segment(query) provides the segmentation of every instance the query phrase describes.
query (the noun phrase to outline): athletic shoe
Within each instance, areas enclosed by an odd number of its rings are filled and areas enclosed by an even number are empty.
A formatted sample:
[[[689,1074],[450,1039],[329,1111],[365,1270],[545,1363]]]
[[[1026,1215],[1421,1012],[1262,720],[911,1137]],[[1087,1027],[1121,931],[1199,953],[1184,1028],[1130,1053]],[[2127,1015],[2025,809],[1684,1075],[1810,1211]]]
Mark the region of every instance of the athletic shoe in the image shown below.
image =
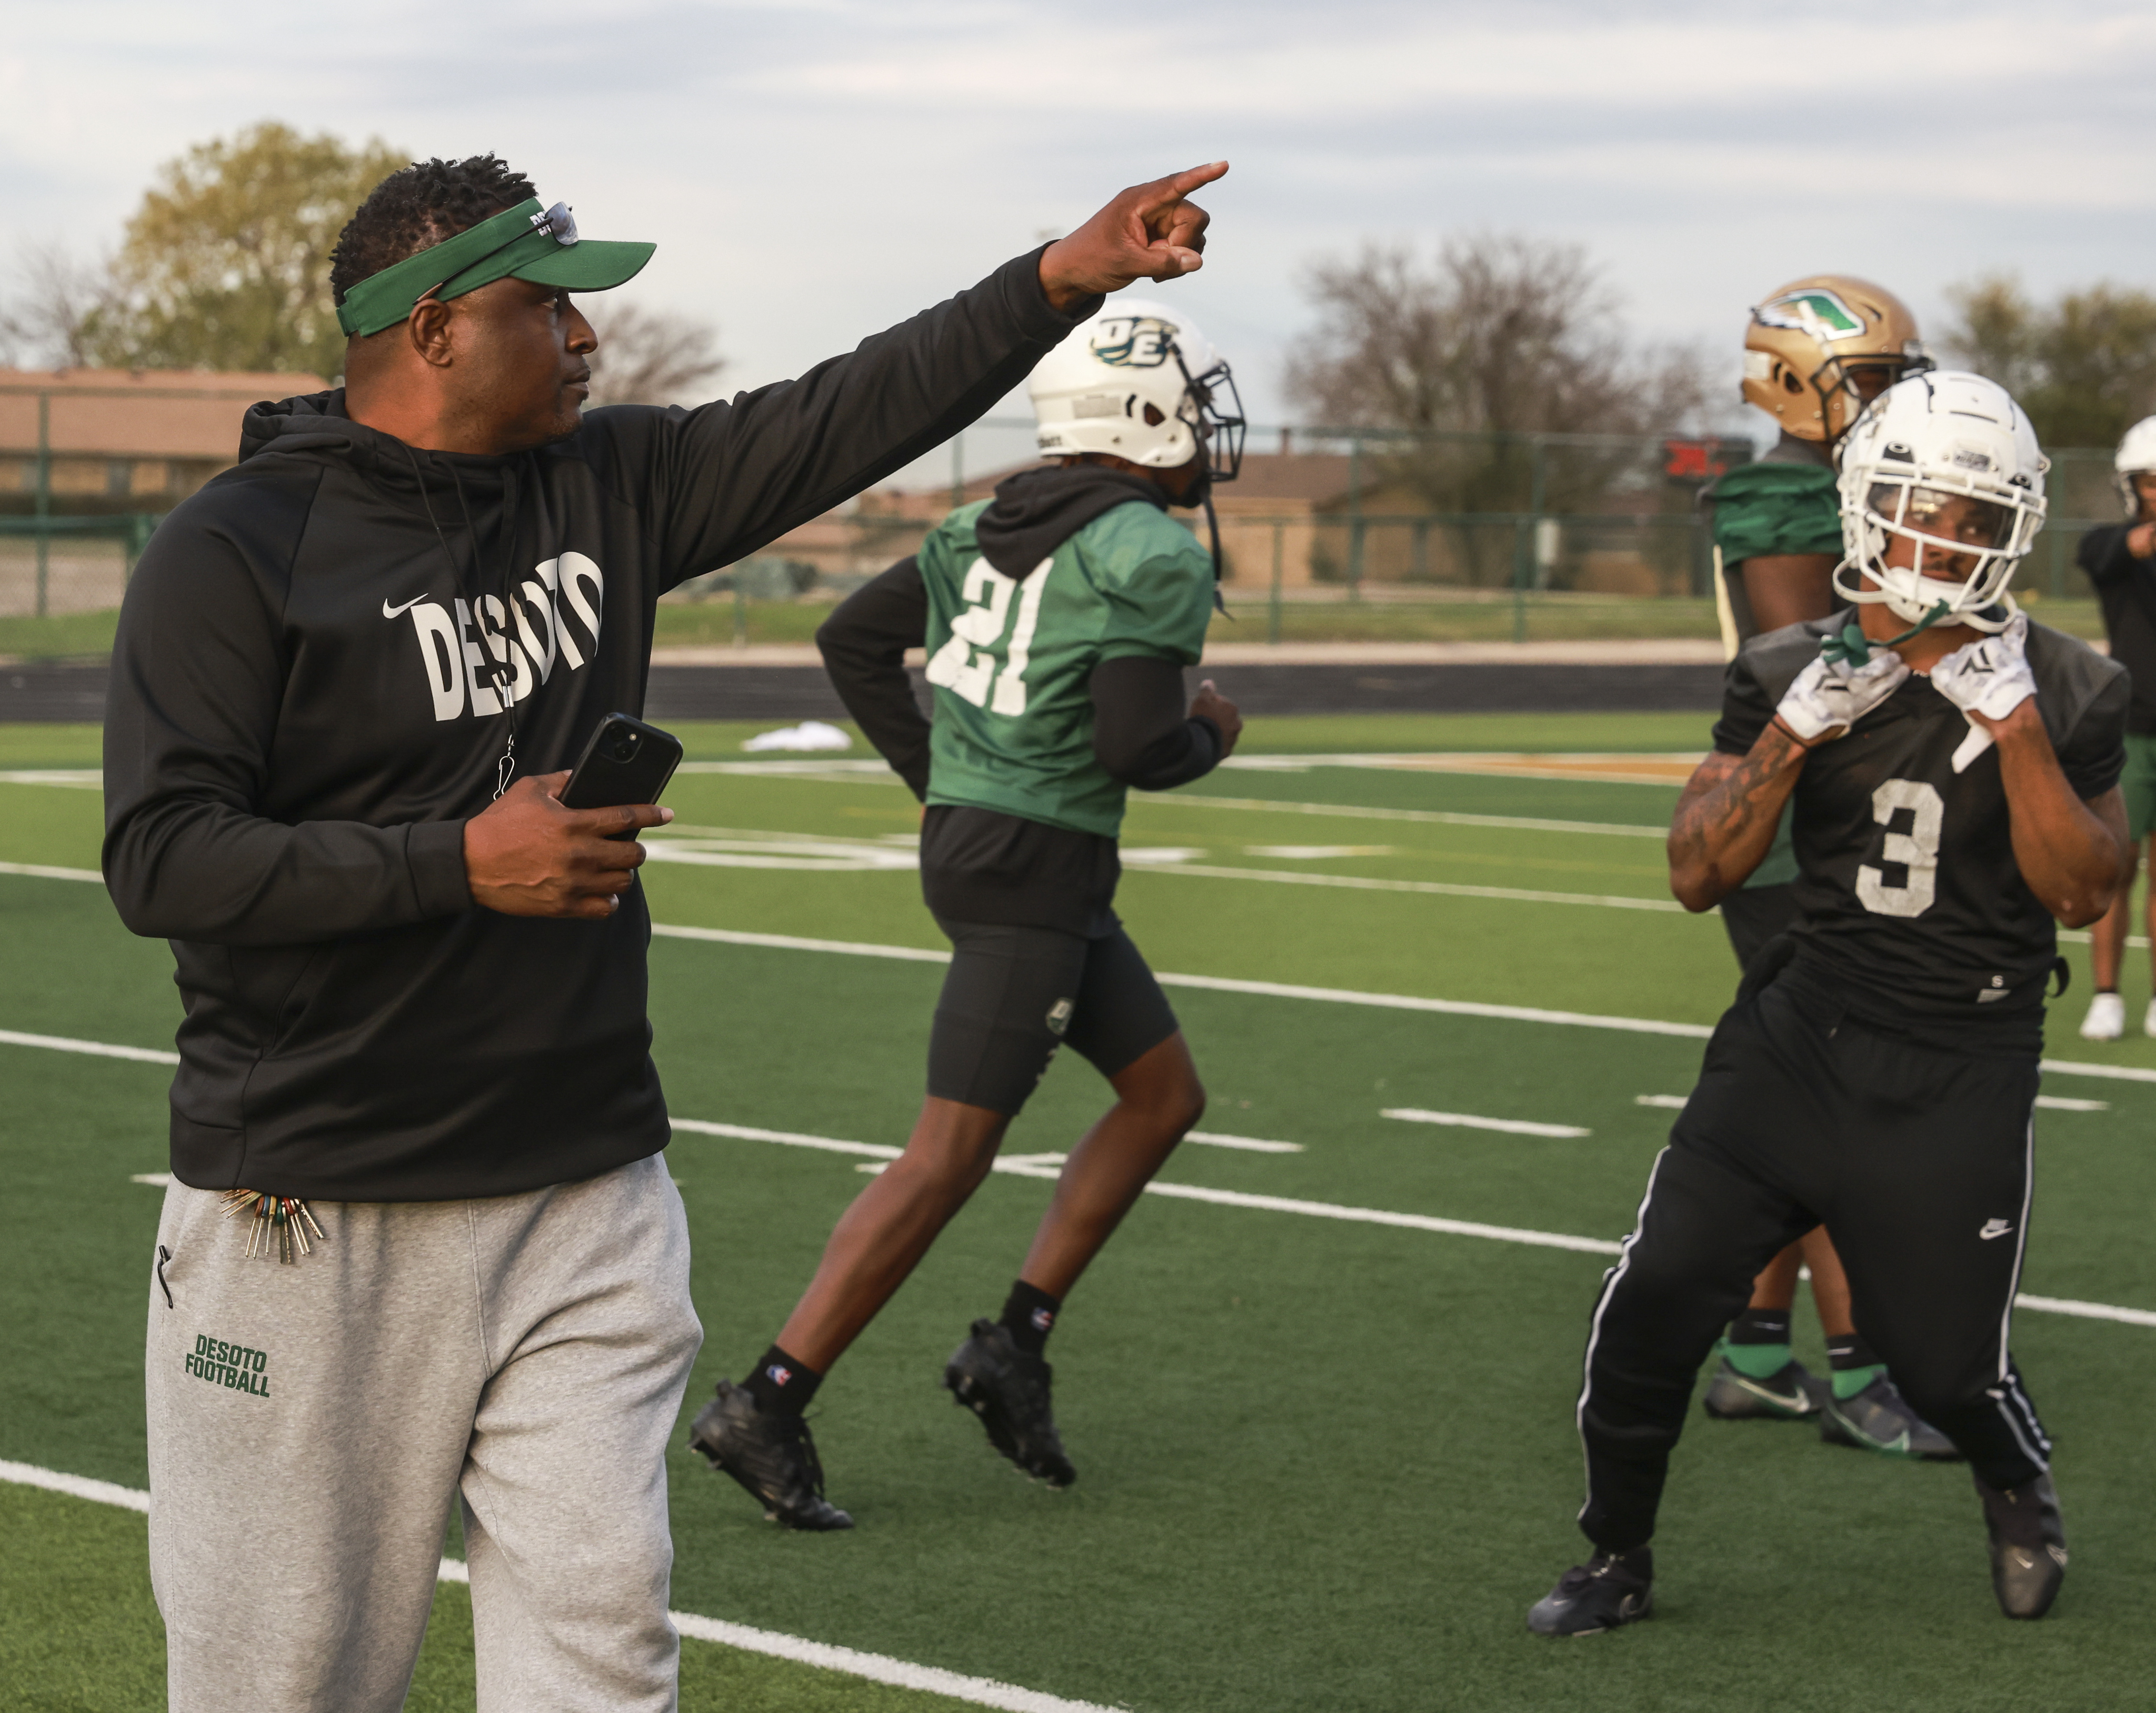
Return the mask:
[[[1888,1375],[1881,1374],[1848,1399],[1826,1396],[1820,1420],[1820,1438],[1825,1443],[1866,1449],[1887,1455],[1922,1460],[1959,1461],[1963,1454],[1943,1433],[1921,1418],[1899,1392]]]
[[[721,1378],[713,1398],[694,1419],[689,1445],[763,1505],[766,1519],[791,1529],[817,1531],[850,1529],[854,1525],[850,1515],[829,1504],[823,1495],[823,1472],[807,1423],[801,1416],[783,1412],[761,1413],[752,1393]]]
[[[1053,1418],[1050,1401],[1051,1366],[1043,1358],[1019,1350],[1009,1329],[998,1321],[983,1319],[972,1322],[971,1336],[957,1348],[947,1364],[942,1382],[960,1404],[971,1409],[980,1419],[994,1448],[1025,1473],[1059,1489],[1075,1482],[1075,1471],[1065,1452]]]
[[[2092,1041],[2107,1041],[2121,1039],[2125,1031],[2125,1008],[2122,997],[2115,992],[2099,992],[2093,996],[2079,1033],[2083,1039]],[[2150,1021],[2156,1022],[2156,1001],[2151,1003]]]
[[[1995,1490],[1978,1477],[1974,1483],[1984,1510],[1994,1592],[2002,1612],[2010,1618],[2035,1619],[2048,1613],[2062,1582],[2068,1559],[2056,1492],[2048,1472],[2018,1487]]]
[[[1624,1555],[1598,1552],[1585,1564],[1573,1567],[1561,1577],[1551,1592],[1531,1609],[1527,1621],[1532,1633],[1547,1636],[1578,1637],[1595,1634],[1648,1618],[1652,1611],[1652,1550],[1642,1546]]]
[[[1706,1413],[1717,1419],[1800,1419],[1816,1414],[1820,1409],[1820,1383],[1794,1360],[1765,1379],[1756,1378],[1735,1369],[1725,1354],[1711,1379],[1702,1401]]]

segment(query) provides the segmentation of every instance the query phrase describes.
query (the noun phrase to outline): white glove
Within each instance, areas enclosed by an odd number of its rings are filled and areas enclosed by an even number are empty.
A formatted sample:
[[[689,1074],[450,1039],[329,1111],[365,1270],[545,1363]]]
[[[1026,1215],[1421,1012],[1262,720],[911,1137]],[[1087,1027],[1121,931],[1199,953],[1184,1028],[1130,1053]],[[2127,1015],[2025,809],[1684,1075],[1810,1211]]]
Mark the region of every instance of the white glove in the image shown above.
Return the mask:
[[[1976,640],[1945,656],[1931,669],[1933,688],[1967,715],[1979,714],[1994,720],[2001,719],[2038,691],[2025,655],[2026,616],[2017,612],[2002,631]],[[1991,734],[1971,717],[1969,733],[1951,759],[1954,772],[1962,772],[1994,741]]]
[[[1883,649],[1856,669],[1823,656],[1814,660],[1796,677],[1777,708],[1776,716],[1802,741],[1809,743],[1837,726],[1846,728],[1887,699],[1909,677],[1909,668],[1897,653]]]

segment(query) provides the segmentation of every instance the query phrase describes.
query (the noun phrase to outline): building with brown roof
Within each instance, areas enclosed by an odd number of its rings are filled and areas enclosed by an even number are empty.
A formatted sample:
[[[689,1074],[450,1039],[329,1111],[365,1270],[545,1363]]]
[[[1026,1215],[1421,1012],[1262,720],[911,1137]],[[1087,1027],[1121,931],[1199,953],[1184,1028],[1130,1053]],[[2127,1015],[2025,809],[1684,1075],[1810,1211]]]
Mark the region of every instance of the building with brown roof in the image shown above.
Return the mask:
[[[52,514],[75,516],[167,510],[237,459],[241,417],[253,403],[321,390],[321,380],[303,375],[76,369],[52,372],[0,369],[0,512],[23,514],[35,510],[42,456]]]

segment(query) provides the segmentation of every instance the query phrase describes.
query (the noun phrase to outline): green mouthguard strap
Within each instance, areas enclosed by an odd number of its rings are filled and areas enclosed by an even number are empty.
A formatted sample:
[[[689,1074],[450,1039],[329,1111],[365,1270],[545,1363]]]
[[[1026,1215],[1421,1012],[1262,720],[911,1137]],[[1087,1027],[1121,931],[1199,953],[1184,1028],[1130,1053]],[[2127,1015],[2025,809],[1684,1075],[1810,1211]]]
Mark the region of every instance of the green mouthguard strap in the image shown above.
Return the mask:
[[[1922,633],[1949,615],[1950,603],[1942,599],[1918,623],[1898,635],[1883,642],[1870,639],[1854,618],[1839,633],[1829,635],[1822,644],[1822,655],[1831,664],[1842,665],[1854,671],[1867,664],[1875,650],[1890,649]]]

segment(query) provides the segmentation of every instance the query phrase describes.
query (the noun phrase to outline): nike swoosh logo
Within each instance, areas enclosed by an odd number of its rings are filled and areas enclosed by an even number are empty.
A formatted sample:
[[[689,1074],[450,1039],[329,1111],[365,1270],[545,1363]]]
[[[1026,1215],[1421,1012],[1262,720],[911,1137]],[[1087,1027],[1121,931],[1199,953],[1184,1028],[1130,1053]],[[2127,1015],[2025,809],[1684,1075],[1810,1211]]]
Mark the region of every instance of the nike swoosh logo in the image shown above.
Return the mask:
[[[385,598],[382,608],[382,616],[388,620],[400,615],[409,608],[428,597],[424,594],[393,608]]]
[[[1978,1234],[1980,1240],[1990,1240],[2008,1234],[2013,1228],[2009,1224],[1994,1221],[1988,1223]]]

